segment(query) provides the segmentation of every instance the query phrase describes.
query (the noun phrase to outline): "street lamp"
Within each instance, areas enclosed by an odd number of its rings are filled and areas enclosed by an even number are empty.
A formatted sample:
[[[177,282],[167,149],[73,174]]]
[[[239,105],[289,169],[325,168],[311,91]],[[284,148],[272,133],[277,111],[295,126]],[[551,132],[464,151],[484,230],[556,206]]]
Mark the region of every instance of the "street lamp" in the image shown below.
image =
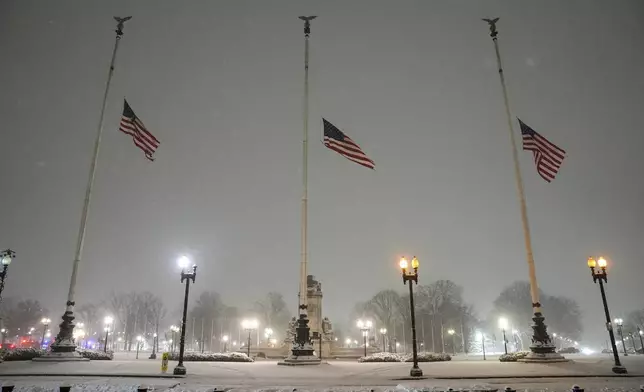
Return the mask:
[[[242,328],[248,332],[247,351],[247,355],[250,359],[251,336],[251,332],[256,329],[258,328],[258,321],[255,319],[244,319],[242,322]]]
[[[176,338],[175,334],[180,331],[179,327],[174,325],[171,325],[170,328],[172,335],[171,351],[174,355],[175,350],[175,346]]]
[[[477,331],[475,335],[477,340],[480,340],[482,345],[483,360],[486,360],[485,343],[485,335],[481,331]]]
[[[591,273],[594,283],[600,282],[599,283],[606,320],[606,327],[609,333],[614,359],[614,366],[611,370],[615,373],[622,374],[628,373],[625,367],[621,365],[616,345],[609,311],[605,292],[603,284],[605,281],[607,284],[607,262],[605,258],[601,257],[597,260],[591,257],[589,257],[587,261],[587,265],[591,269]],[[601,270],[596,271],[597,264]]]
[[[136,359],[138,359],[139,355],[140,343],[141,345],[142,339],[143,339],[141,335],[138,335],[136,338],[137,342]]]
[[[402,278],[405,285],[409,280],[409,294],[410,300],[411,322],[412,332],[413,366],[410,372],[410,376],[417,377],[424,375],[422,371],[418,366],[417,344],[415,320],[415,313],[413,291],[413,282],[418,283],[418,271],[419,263],[418,259],[414,256],[411,263],[411,271],[408,267],[408,263],[405,257],[401,258],[399,263],[402,273]]]
[[[366,358],[367,354],[367,341],[368,333],[371,328],[373,324],[370,320],[365,321],[361,320],[357,320],[357,327],[361,330],[363,338],[364,350],[364,355]]]
[[[450,329],[446,332],[451,336],[452,336],[453,354],[456,355],[456,346],[455,335],[455,331],[454,329]]]
[[[223,348],[224,353],[227,352],[227,342],[229,341],[229,337],[228,335],[224,335],[222,338],[222,340],[224,343],[224,350]]]
[[[151,354],[149,357],[149,359],[156,359],[156,353],[155,351],[157,343],[157,333],[153,333],[153,349]]]
[[[43,332],[40,348],[41,346],[41,349],[44,344],[45,335],[48,327],[51,321],[49,318],[44,318],[40,321],[43,325]]]
[[[7,270],[12,261],[15,256],[15,252],[10,249],[6,249],[0,253],[0,261],[3,267],[0,273],[0,301],[1,303],[2,294],[4,287],[5,283],[5,279],[7,275]]]
[[[639,339],[640,339],[640,349],[642,350],[642,354],[644,354],[644,341],[643,339],[644,331],[642,331],[640,327],[637,327]],[[3,336],[4,338],[4,334],[3,332]]]
[[[624,337],[623,332],[623,319],[617,317],[614,321],[615,325],[616,323],[618,333],[620,336],[621,341],[623,346],[623,350],[624,356],[628,356],[627,349],[626,349]]]
[[[195,282],[197,265],[193,265],[191,272],[186,272],[190,261],[186,256],[181,256],[178,260],[179,267],[181,268],[181,283],[186,282],[185,289],[183,312],[181,323],[180,347],[179,354],[179,361],[173,372],[174,375],[186,375],[186,369],[183,363],[184,352],[185,348],[185,340],[186,324],[190,281]]]
[[[105,335],[104,348],[104,352],[107,352],[108,338],[110,327],[113,321],[113,318],[110,316],[106,316],[104,319],[105,329],[104,327]]]
[[[271,337],[273,335],[273,331],[272,328],[268,327],[267,326],[264,330],[264,335],[266,339],[267,343],[267,347]],[[258,344],[259,346],[259,341]]]
[[[504,317],[500,317],[499,320],[499,326],[502,330],[504,343],[504,350],[506,355],[508,354],[507,347],[506,330],[508,327],[508,319]]]
[[[380,332],[382,339],[383,352],[386,352],[386,339],[387,329],[385,328],[381,328],[379,332]]]
[[[352,341],[351,338],[346,338],[345,343],[346,346],[349,347],[350,347]]]

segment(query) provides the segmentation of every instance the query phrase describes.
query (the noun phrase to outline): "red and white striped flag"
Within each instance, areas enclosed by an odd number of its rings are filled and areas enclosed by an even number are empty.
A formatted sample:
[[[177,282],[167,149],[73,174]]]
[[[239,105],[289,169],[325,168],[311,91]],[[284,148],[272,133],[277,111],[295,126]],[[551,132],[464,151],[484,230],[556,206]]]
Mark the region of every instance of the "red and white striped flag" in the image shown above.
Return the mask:
[[[126,100],[124,100],[124,107],[119,129],[119,131],[132,136],[134,144],[139,148],[144,151],[146,158],[151,161],[155,161],[153,155],[160,144],[159,140],[154,137],[146,128],[139,118],[135,114]]]
[[[349,137],[328,121],[323,118],[324,138],[323,142],[325,146],[334,151],[335,151],[349,160],[368,168],[373,169],[375,168],[375,164],[373,160],[369,158],[355,142]]]
[[[565,157],[566,151],[555,145],[518,119],[520,125],[523,141],[523,149],[527,151],[532,151],[536,167],[539,174],[545,181],[550,182],[554,179]]]

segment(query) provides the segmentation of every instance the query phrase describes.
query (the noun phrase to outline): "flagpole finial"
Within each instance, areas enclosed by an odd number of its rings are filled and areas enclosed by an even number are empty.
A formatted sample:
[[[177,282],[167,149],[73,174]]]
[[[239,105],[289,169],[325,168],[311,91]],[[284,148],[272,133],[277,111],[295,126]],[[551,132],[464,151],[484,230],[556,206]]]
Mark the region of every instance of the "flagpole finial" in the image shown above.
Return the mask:
[[[489,24],[490,32],[490,36],[494,39],[496,39],[498,32],[496,26],[496,24],[499,20],[498,16],[497,18],[492,19],[484,18],[481,20],[485,21]]]
[[[132,16],[125,17],[123,18],[115,16],[114,17],[114,18],[117,22],[117,28],[115,31],[117,34],[117,38],[119,38],[124,34],[123,31],[124,23],[132,18]]]
[[[309,37],[310,33],[310,21],[318,17],[316,16],[299,16],[299,19],[303,20],[305,22],[304,27],[304,31],[305,37]]]

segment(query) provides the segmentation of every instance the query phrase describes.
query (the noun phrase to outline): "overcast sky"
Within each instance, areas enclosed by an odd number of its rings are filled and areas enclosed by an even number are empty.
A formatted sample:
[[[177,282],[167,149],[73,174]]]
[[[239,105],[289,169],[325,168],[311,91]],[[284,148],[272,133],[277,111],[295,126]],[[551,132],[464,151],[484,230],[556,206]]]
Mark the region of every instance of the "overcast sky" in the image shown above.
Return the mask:
[[[295,313],[300,249],[301,150],[304,40],[300,15],[316,15],[311,36],[309,203],[310,272],[323,282],[325,314],[335,321],[344,323],[354,303],[384,288],[404,289],[396,265],[399,254],[420,257],[420,283],[449,278],[466,287],[465,296],[484,317],[500,290],[511,281],[528,277],[507,127],[492,42],[482,17],[500,16],[499,35],[513,113],[569,153],[557,178],[549,185],[537,175],[530,153],[520,151],[539,283],[544,291],[577,299],[583,308],[588,335],[604,339],[600,295],[584,263],[590,254],[610,257],[608,296],[615,317],[642,306],[644,193],[641,114],[644,107],[644,4],[640,1],[331,1],[5,1],[0,2],[0,177],[2,181],[0,248],[13,247],[18,257],[11,266],[5,295],[39,298],[57,319],[64,310],[90,161],[114,37],[113,15],[132,15],[121,42],[108,107],[77,292],[77,303],[102,300],[112,290],[149,290],[162,295],[170,308],[178,308],[183,294],[175,258],[188,253],[199,266],[195,291],[218,290],[228,304],[247,304],[273,290],[282,291]],[[319,143],[321,116],[345,130],[377,164],[375,172],[350,162]],[[154,163],[148,162],[127,136],[117,131],[124,96],[161,144]]]

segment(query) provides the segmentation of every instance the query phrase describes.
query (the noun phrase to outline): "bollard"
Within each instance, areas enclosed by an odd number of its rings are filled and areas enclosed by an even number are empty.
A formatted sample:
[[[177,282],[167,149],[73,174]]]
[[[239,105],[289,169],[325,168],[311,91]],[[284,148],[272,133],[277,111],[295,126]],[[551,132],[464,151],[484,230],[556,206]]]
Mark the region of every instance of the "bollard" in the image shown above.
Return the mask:
[[[59,391],[62,392],[70,392],[71,390],[71,385],[67,383],[64,383],[59,386]]]
[[[3,384],[1,388],[1,392],[12,392],[14,388],[14,385],[9,383],[10,384]]]
[[[571,389],[572,392],[584,392],[584,389],[577,385],[573,385]]]
[[[641,385],[640,388],[640,392],[644,392],[644,385]]]
[[[149,387],[145,385],[141,385],[137,388],[137,392],[148,392]]]
[[[516,392],[516,389],[512,389],[511,387],[507,386],[504,388],[504,392]]]

